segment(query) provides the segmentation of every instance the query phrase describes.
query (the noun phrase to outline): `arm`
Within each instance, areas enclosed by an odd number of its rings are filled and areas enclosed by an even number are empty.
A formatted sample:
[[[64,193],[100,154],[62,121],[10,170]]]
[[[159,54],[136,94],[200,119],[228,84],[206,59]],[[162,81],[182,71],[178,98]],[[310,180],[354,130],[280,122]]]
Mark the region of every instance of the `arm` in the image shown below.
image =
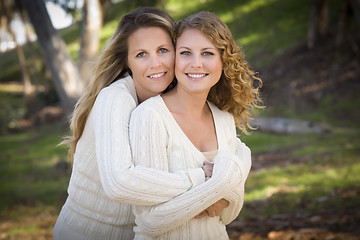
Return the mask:
[[[243,164],[244,170],[242,173],[242,180],[240,184],[228,195],[224,198],[229,202],[229,206],[222,211],[220,216],[222,221],[226,225],[232,222],[238,216],[243,205],[244,197],[244,188],[245,182],[248,176],[251,166],[251,152],[249,148],[237,138],[237,147],[236,154],[239,159]]]
[[[215,203],[199,214],[195,218],[209,217],[220,216],[222,221],[226,225],[232,222],[238,215],[243,205],[244,197],[244,184],[245,182],[251,167],[251,153],[249,148],[237,138],[237,147],[236,154],[238,157],[244,164],[245,169],[242,183],[237,186],[229,195]],[[212,167],[213,165],[205,161],[203,168],[204,169],[206,178],[211,178]]]
[[[94,105],[93,109],[95,116],[94,126],[95,130],[96,148],[97,162],[102,185],[107,195],[111,198],[124,203],[131,204],[152,205],[167,201],[180,194],[204,180],[204,173],[200,168],[175,173],[171,173],[133,165],[129,142],[128,129],[128,124],[131,112],[136,106],[134,99],[125,90],[108,88],[103,90],[98,96]]]
[[[183,224],[193,218],[199,213],[224,197],[235,187],[240,184],[241,178],[241,168],[236,161],[236,156],[229,153],[218,153],[218,157],[215,162],[213,177],[204,183],[167,202],[152,207],[146,206],[134,206],[134,212],[136,217],[135,221],[137,225],[136,231],[146,232],[147,235],[154,236],[161,234]]]
[[[141,232],[146,232],[146,235],[155,236],[172,229],[188,221],[205,209],[225,196],[237,186],[241,183],[243,167],[236,155],[226,152],[219,152],[214,160],[215,164],[212,178],[198,186],[182,194],[167,202],[154,206],[134,206],[134,212],[136,217],[135,221],[137,225],[134,231]],[[130,141],[133,152],[134,161],[136,165],[139,164],[148,167],[153,167],[157,169],[164,170],[168,170],[167,149],[167,131],[159,115],[148,109],[142,108],[134,111],[131,118],[130,125]]]

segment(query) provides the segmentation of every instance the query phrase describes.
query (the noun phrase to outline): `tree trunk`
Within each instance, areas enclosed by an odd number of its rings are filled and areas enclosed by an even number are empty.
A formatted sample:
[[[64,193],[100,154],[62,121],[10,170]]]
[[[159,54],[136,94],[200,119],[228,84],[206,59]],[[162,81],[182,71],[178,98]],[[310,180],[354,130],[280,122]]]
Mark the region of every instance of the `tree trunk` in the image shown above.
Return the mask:
[[[79,72],[67,51],[66,45],[53,26],[47,11],[43,0],[21,0],[22,6],[26,9],[33,26],[37,35],[39,43],[43,53],[44,61],[47,65],[51,73],[55,88],[59,97],[62,106],[67,113],[71,112],[83,89],[83,85],[80,76]]]
[[[82,32],[81,35],[81,42],[78,61],[78,67],[85,85],[87,85],[90,79],[89,73],[91,72],[91,63],[94,58],[95,57],[99,47],[100,38],[100,34],[102,26],[103,20],[103,15],[101,7],[99,0],[85,0],[83,10]]]
[[[16,39],[14,39],[16,52],[18,57],[19,63],[21,69],[22,75],[22,80],[24,87],[24,96],[26,100],[27,100],[32,97],[34,90],[34,88],[31,82],[29,73],[27,69],[25,57],[22,46],[17,43]]]
[[[311,8],[310,13],[309,27],[307,39],[307,44],[309,48],[313,48],[317,39],[319,35],[323,35],[327,32],[328,28],[328,8],[327,1],[325,0],[312,0]]]
[[[351,7],[353,12],[354,17],[358,25],[359,28],[360,26],[360,0],[350,0]]]
[[[26,20],[23,11],[23,9],[19,1],[20,0],[15,0],[16,7],[18,10],[23,24],[25,29],[25,33],[26,45],[28,48],[30,52],[30,58],[34,61],[30,61],[30,65],[32,74],[32,82],[34,83],[35,87],[35,95],[38,95],[39,91],[39,81],[40,79],[39,72],[36,66],[36,62],[37,56],[34,45],[31,41],[30,36],[31,35],[29,23]]]
[[[31,83],[30,77],[26,66],[26,62],[25,57],[22,46],[18,44],[17,39],[17,37],[11,26],[11,20],[12,20],[11,15],[13,16],[12,17],[17,16],[14,12],[14,11],[10,2],[9,1],[5,2],[4,0],[1,0],[1,13],[2,17],[1,22],[2,27],[6,30],[15,44],[15,48],[17,55],[21,72],[22,74],[22,80],[24,88],[24,97],[26,101],[32,95],[33,91],[33,87]]]

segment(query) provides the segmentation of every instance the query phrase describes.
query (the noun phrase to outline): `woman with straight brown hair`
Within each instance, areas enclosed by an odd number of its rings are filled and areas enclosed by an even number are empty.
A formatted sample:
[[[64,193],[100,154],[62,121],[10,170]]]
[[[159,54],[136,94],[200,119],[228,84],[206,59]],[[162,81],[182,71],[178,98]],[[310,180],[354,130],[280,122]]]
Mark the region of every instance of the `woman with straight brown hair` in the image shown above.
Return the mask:
[[[171,173],[133,165],[128,133],[128,124],[131,112],[141,102],[164,91],[174,79],[174,57],[173,32],[174,21],[166,12],[159,9],[144,7],[123,16],[115,32],[99,56],[95,66],[92,80],[87,90],[77,103],[72,116],[70,128],[72,134],[64,142],[70,145],[69,155],[73,165],[68,191],[68,197],[61,211],[53,231],[54,240],[71,239],[82,240],[133,239],[134,216],[130,205],[153,205],[167,201],[204,181],[205,177],[202,167]]]

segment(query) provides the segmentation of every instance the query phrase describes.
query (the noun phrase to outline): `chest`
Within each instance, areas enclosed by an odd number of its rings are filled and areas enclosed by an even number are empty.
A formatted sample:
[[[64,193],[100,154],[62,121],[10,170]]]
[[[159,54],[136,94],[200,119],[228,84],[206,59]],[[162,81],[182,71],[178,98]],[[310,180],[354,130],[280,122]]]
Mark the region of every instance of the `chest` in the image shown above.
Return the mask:
[[[218,141],[217,136],[216,129],[211,113],[208,117],[201,120],[188,117],[187,118],[182,116],[174,115],[174,118],[183,133],[196,149],[202,152],[205,152],[218,149]]]
[[[206,159],[204,155],[196,149],[188,139],[184,139],[183,137],[178,135],[174,136],[173,137],[170,133],[167,149],[168,166],[170,172],[174,172],[179,170],[183,170],[191,168],[195,168],[202,167],[203,163]]]

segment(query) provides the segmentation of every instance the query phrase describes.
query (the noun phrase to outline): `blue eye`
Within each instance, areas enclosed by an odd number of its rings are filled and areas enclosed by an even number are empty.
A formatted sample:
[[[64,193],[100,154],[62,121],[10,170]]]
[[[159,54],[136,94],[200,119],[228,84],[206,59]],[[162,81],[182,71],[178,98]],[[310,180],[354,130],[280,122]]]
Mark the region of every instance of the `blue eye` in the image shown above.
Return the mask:
[[[165,48],[161,48],[159,51],[162,53],[165,53],[169,51],[169,50]]]
[[[179,53],[181,54],[179,55],[191,55],[190,51],[183,51]]]
[[[137,58],[141,58],[145,56],[145,53],[143,52],[141,52],[136,55]]]
[[[215,54],[211,53],[213,52],[203,52],[202,55],[207,56],[209,56],[210,54],[210,56]]]

